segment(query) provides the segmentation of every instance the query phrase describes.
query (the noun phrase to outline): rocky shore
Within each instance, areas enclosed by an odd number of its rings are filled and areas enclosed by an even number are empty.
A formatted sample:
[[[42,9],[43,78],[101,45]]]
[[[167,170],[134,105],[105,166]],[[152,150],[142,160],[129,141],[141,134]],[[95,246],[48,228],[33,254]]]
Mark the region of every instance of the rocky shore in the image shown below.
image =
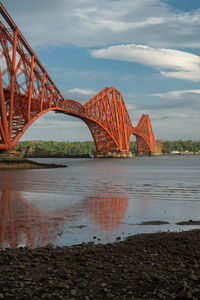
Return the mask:
[[[22,153],[18,151],[13,150],[11,151],[0,152],[0,169],[36,169],[51,168],[55,168],[66,167],[66,165],[49,164],[45,164],[39,163],[26,159]]]
[[[14,161],[0,161],[0,169],[36,169],[53,168],[60,168],[67,167],[66,165],[50,164],[43,164],[35,162],[28,160],[18,161],[12,160]]]
[[[124,241],[103,245],[85,244],[68,247],[57,247],[47,246],[43,248],[30,249],[24,248],[0,250],[0,299],[72,299],[83,299],[87,300],[92,299],[139,299],[200,299],[200,230],[186,231],[188,232],[172,233],[144,234],[131,237]]]

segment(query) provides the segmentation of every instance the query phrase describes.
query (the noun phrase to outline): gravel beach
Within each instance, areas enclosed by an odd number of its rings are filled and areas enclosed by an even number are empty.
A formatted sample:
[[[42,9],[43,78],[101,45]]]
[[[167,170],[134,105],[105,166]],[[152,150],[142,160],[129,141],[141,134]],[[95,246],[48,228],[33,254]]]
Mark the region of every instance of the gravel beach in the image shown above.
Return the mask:
[[[10,249],[0,250],[0,299],[72,299],[86,299],[84,300],[94,299],[200,299],[200,230],[186,231],[188,232],[172,233],[143,234],[130,237],[124,241],[104,245],[91,243],[67,247],[54,247],[50,245],[43,248],[30,249],[26,248]]]

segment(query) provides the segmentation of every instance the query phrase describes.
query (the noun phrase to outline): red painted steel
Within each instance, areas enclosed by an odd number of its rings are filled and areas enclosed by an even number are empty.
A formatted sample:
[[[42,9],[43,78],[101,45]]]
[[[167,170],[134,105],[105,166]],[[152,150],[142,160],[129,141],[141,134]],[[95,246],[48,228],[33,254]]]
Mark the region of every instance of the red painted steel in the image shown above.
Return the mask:
[[[148,115],[142,115],[137,127],[133,127],[121,94],[115,87],[105,88],[83,105],[76,101],[64,98],[24,37],[0,1],[0,13],[4,20],[0,22],[0,150],[9,150],[14,148],[16,144],[27,129],[36,119],[46,112],[53,111],[61,112],[82,119],[88,126],[92,134],[98,152],[113,152],[118,151],[122,152],[129,151],[130,138],[131,134],[136,135],[139,153],[154,153],[154,137],[149,117]]]

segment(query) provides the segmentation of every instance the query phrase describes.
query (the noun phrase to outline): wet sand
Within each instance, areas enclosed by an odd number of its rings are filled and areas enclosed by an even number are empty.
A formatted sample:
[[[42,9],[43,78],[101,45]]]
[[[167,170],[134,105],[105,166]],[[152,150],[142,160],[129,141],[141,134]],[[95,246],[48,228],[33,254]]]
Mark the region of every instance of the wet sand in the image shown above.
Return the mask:
[[[9,249],[0,251],[0,299],[86,299],[84,300],[94,299],[200,299],[200,230],[194,230],[190,231],[177,233],[167,233],[145,234],[130,237],[125,240],[116,243],[103,245],[99,244],[95,245],[91,243],[67,247],[57,247],[47,246],[43,248],[29,249],[20,248],[18,249]]]

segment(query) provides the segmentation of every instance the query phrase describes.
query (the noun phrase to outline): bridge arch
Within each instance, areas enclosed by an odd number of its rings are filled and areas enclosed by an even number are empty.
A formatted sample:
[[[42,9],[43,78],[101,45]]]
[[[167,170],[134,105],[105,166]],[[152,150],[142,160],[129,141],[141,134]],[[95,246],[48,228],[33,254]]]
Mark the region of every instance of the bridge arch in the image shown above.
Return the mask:
[[[92,135],[96,148],[98,152],[111,152],[118,151],[118,147],[117,142],[111,135],[106,128],[105,128],[97,121],[96,120],[85,117],[84,114],[79,114],[78,112],[80,107],[84,108],[80,103],[74,100],[66,100],[66,103],[65,108],[60,108],[56,107],[45,109],[37,114],[28,122],[24,125],[14,139],[13,138],[11,149],[14,148],[17,143],[21,138],[23,135],[34,122],[43,115],[49,112],[54,112],[61,113],[63,114],[72,116],[80,119],[86,124]],[[75,108],[72,112],[72,110],[68,111],[66,110],[66,106],[68,106],[69,102]],[[78,109],[77,109],[76,105],[78,104]]]

